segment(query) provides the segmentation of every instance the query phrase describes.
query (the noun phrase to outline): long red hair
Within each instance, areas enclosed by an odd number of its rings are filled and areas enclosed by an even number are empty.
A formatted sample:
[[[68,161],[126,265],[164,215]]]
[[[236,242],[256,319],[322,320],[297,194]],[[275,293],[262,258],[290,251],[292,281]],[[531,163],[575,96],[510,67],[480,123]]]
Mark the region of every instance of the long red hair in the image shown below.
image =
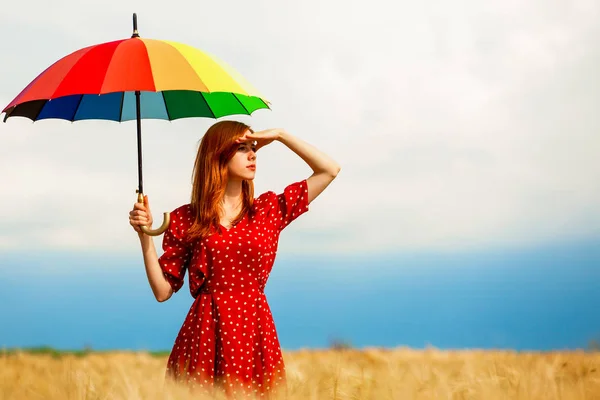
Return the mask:
[[[248,125],[237,121],[220,121],[211,126],[204,135],[199,146],[194,166],[191,199],[191,209],[195,219],[187,233],[187,240],[201,239],[208,236],[213,227],[220,232],[220,202],[224,195],[228,179],[228,163],[234,156],[239,146],[235,141],[248,130],[253,131]],[[254,191],[253,181],[242,180],[242,207],[240,212],[231,223],[236,224],[243,218],[246,213],[250,213],[253,205]]]

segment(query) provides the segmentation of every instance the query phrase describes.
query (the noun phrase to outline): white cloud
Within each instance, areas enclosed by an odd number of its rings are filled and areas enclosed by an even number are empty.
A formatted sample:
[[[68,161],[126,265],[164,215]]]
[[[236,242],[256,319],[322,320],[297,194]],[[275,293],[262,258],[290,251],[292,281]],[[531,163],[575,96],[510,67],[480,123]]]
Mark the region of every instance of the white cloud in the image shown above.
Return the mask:
[[[282,126],[332,156],[344,167],[337,180],[285,234],[280,247],[287,252],[358,252],[415,249],[461,249],[530,244],[598,235],[600,228],[600,165],[595,161],[600,147],[600,119],[594,107],[600,104],[597,75],[600,53],[596,45],[600,7],[595,1],[557,2],[505,2],[493,5],[467,0],[460,2],[323,2],[281,3],[269,1],[209,4],[173,2],[167,9],[154,0],[136,4],[142,36],[186,42],[218,55],[241,72],[273,102],[273,111],[259,111],[252,117],[236,117],[258,128]],[[12,119],[0,127],[0,175],[4,181],[0,206],[0,248],[83,248],[125,251],[138,246],[125,216],[134,200],[137,181],[134,123],[44,121],[39,123]],[[5,105],[38,73],[54,60],[83,46],[129,36],[132,16],[113,0],[84,6],[72,1],[19,5],[0,17],[0,35],[13,37],[4,53],[10,61],[0,65],[0,75],[11,77],[0,82],[0,99]],[[191,170],[198,139],[214,120],[144,121],[145,192],[150,195],[155,218],[189,200]],[[261,153],[256,191],[281,190],[286,183],[309,176],[308,166],[277,142]]]

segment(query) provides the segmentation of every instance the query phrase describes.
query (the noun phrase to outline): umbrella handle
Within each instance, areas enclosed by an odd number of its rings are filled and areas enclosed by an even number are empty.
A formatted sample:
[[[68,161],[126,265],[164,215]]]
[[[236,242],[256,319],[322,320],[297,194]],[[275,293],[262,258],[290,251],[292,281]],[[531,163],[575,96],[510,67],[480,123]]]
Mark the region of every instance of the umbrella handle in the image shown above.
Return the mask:
[[[157,236],[161,234],[169,227],[170,221],[170,212],[165,212],[163,216],[163,221],[162,225],[158,228],[153,230],[151,227],[143,226],[140,225],[140,229],[147,235],[152,236]],[[144,196],[142,193],[138,193],[138,203],[144,203]]]

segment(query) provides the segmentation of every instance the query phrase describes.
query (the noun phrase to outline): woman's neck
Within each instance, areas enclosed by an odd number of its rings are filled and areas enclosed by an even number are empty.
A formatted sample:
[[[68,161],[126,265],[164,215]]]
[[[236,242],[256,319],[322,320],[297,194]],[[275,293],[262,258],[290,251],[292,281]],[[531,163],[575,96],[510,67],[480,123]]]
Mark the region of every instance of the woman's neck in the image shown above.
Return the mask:
[[[224,195],[222,199],[223,206],[227,209],[234,210],[238,208],[242,200],[242,181],[235,180],[233,181],[229,181],[227,184]]]

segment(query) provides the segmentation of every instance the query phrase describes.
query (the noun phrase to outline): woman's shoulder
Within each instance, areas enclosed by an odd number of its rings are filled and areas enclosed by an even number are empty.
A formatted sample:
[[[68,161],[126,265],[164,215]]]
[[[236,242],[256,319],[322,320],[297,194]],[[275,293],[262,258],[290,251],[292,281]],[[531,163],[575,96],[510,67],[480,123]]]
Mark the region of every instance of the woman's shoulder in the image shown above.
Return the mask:
[[[273,190],[269,190],[264,192],[254,199],[255,203],[262,204],[271,204],[277,201],[279,197],[284,195],[288,192],[292,192],[297,191],[306,190],[307,179],[304,179],[290,183],[279,193]]]
[[[275,192],[271,190],[264,192],[254,199],[254,206],[256,209],[267,208],[272,206],[274,201],[276,201],[277,197],[277,196],[276,192]]]
[[[170,212],[171,220],[176,220],[183,223],[191,223],[192,219],[192,213],[191,204],[188,203],[180,206],[176,208],[172,211]]]

